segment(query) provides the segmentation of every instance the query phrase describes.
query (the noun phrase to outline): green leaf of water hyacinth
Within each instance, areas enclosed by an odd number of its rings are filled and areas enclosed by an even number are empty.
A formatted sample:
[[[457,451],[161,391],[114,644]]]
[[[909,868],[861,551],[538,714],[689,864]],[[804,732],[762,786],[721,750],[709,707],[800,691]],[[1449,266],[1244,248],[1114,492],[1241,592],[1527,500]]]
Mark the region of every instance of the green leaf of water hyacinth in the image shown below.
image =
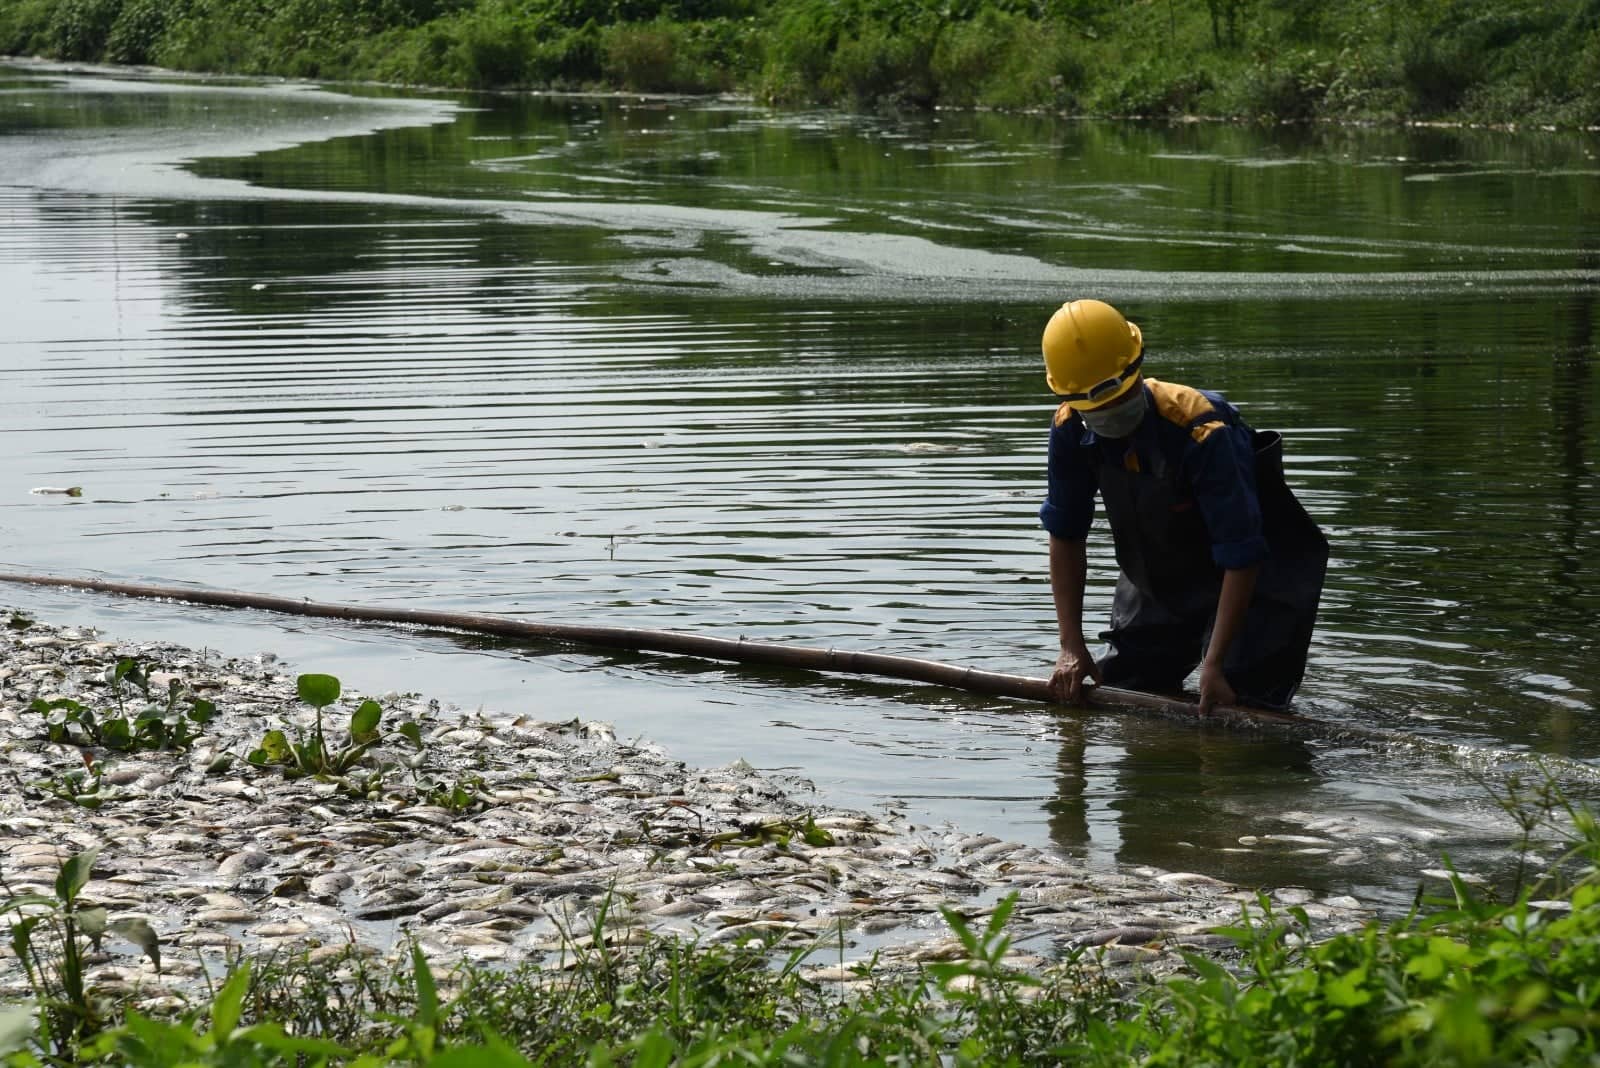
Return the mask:
[[[808,814],[805,825],[802,832],[804,841],[810,846],[819,848],[835,845],[834,836],[827,830],[816,825],[813,817]]]
[[[263,737],[260,748],[251,754],[251,763],[279,764],[288,763],[294,761],[294,751],[286,734],[281,730],[274,729],[267,732]],[[263,759],[259,761],[254,759],[257,753],[261,754]]]
[[[324,674],[303,674],[297,677],[297,693],[301,700],[319,709],[327,706],[338,700],[341,690],[340,682],[336,677]]]
[[[327,770],[328,754],[322,743],[322,735],[316,734],[311,740],[297,743],[292,746],[290,759],[286,762],[294,765],[303,772],[319,774]]]
[[[369,699],[363,702],[351,717],[350,732],[352,739],[361,742],[372,740],[376,737],[382,711],[378,702]]]
[[[135,658],[120,658],[114,669],[112,682],[116,684],[125,681],[134,686],[149,697],[149,686],[148,679],[141,666]]]
[[[215,703],[195,697],[192,702],[192,706],[188,713],[188,717],[196,723],[205,724],[214,719],[217,711]]]
[[[423,743],[419,724],[413,721],[407,721],[398,725],[397,732],[408,740],[420,751],[423,747]]]
[[[100,730],[102,744],[111,749],[124,750],[131,748],[133,744],[133,738],[132,731],[126,718],[116,717],[105,721]]]

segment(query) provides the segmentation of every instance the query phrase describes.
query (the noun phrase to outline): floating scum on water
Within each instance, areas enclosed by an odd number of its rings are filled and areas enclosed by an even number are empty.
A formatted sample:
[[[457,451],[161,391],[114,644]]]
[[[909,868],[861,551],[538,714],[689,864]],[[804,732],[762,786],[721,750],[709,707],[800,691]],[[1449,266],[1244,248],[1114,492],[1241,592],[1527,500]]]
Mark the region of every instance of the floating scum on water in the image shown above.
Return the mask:
[[[231,661],[173,645],[132,646],[16,617],[0,635],[0,742],[17,786],[0,804],[6,842],[3,876],[10,895],[48,894],[68,858],[99,849],[80,895],[85,907],[104,908],[112,930],[154,930],[160,956],[110,944],[91,959],[91,982],[155,1008],[206,982],[238,951],[398,957],[413,940],[432,958],[484,962],[538,960],[559,966],[599,935],[616,947],[666,933],[815,953],[806,973],[817,980],[854,981],[864,960],[882,974],[960,956],[940,909],[982,918],[1014,892],[1012,965],[1027,968],[1076,951],[1109,970],[1177,968],[1183,951],[1225,949],[1229,941],[1213,933],[1257,894],[1190,871],[1088,872],[1046,851],[985,835],[912,825],[894,811],[872,814],[834,809],[809,796],[809,783],[760,774],[740,760],[719,769],[692,769],[649,743],[620,740],[606,723],[448,710],[418,695],[350,695],[329,675],[296,676],[271,656]],[[1369,914],[1355,899],[1290,887],[1273,894],[1278,905],[1300,905],[1329,931],[1358,926]],[[26,992],[13,961],[2,981],[11,995]]]

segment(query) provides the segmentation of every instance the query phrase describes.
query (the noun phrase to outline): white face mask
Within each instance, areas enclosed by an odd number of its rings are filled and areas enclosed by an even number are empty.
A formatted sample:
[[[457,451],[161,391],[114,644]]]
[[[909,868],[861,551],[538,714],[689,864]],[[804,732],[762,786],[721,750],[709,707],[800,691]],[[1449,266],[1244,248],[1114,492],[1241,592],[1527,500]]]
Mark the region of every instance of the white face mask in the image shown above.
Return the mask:
[[[1110,407],[1080,412],[1087,426],[1098,436],[1110,438],[1124,438],[1132,434],[1143,421],[1149,403],[1142,382],[1133,387],[1134,396],[1125,402]]]

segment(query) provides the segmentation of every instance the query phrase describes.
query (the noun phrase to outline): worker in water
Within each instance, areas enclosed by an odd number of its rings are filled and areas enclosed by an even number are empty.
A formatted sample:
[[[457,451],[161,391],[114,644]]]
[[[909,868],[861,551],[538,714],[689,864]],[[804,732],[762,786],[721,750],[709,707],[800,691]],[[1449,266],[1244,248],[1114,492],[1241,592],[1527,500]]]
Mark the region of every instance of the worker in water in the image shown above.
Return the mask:
[[[1053,419],[1048,455],[1048,494],[1039,516],[1050,536],[1050,574],[1061,648],[1050,684],[1058,700],[1077,704],[1087,681],[1148,692],[1176,694],[1197,665],[1201,710],[1237,703],[1275,709],[1287,707],[1303,677],[1327,560],[1327,541],[1284,482],[1280,435],[1253,430],[1220,394],[1144,377],[1142,331],[1109,303],[1080,299],[1063,305],[1049,320],[1042,339],[1047,384],[1062,399]],[[1098,495],[1104,503],[1120,571],[1103,655],[1091,657],[1082,629],[1088,536]]]

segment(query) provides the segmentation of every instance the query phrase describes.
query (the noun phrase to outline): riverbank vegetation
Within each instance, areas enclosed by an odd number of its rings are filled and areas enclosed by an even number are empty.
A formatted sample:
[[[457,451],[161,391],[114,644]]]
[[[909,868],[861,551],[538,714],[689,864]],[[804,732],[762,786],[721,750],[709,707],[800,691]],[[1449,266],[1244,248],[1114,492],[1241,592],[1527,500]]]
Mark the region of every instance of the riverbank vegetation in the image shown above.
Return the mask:
[[[536,88],[749,93],[776,104],[881,107],[985,106],[1119,116],[1203,115],[1265,119],[1410,119],[1590,125],[1600,123],[1600,0],[1150,0],[1129,4],[1100,0],[277,0],[0,0],[0,52],[182,69],[486,89]]]
[[[1239,946],[1232,958],[1186,954],[1186,973],[1159,983],[1113,982],[1096,968],[1092,950],[1036,973],[1007,967],[1009,899],[980,926],[947,911],[956,951],[910,975],[874,976],[866,966],[827,983],[803,978],[800,961],[829,947],[825,938],[778,958],[757,943],[731,948],[668,938],[610,941],[603,903],[587,935],[566,941],[559,965],[490,969],[462,966],[439,977],[415,948],[408,968],[394,969],[356,953],[241,960],[210,994],[155,1016],[109,1006],[84,983],[85,960],[107,930],[132,940],[160,966],[153,931],[118,928],[82,896],[95,856],[79,854],[64,863],[53,894],[11,898],[0,905],[36,995],[35,1004],[0,1013],[0,1053],[11,1068],[48,1065],[205,1066],[427,1065],[439,1068],[550,1065],[1057,1065],[1383,1064],[1392,1066],[1591,1065],[1600,1055],[1600,833],[1594,817],[1547,787],[1507,799],[1527,832],[1524,855],[1559,831],[1569,851],[1511,889],[1509,903],[1495,904],[1453,877],[1450,897],[1396,920],[1321,939],[1303,909],[1274,910],[1265,896],[1226,932]]]

